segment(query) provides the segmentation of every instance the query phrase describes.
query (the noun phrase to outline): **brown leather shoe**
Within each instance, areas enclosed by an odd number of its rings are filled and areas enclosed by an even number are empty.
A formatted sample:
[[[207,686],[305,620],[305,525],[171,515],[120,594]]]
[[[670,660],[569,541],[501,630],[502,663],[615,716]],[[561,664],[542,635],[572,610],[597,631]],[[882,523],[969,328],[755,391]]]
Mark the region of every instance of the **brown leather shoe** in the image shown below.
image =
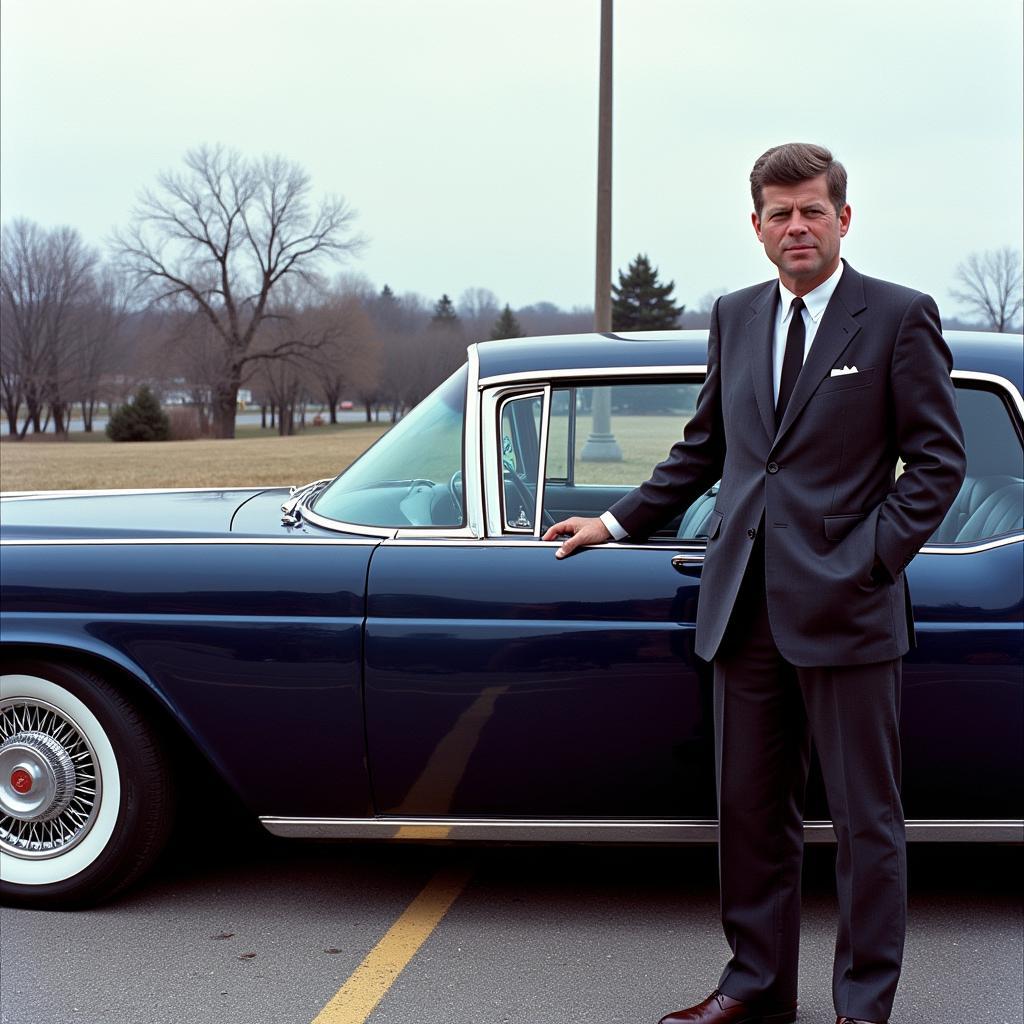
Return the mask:
[[[796,1007],[774,1012],[765,1012],[749,1004],[733,999],[716,989],[702,1002],[692,1007],[667,1015],[660,1020],[658,1024],[787,1024],[796,1020]]]

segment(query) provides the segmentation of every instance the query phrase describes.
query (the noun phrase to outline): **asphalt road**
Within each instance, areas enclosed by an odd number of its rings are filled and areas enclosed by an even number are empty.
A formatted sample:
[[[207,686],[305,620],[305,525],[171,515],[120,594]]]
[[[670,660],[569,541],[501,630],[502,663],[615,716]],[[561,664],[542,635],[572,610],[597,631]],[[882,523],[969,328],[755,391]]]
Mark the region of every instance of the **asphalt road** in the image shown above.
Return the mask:
[[[6,1024],[215,1022],[219,1024],[309,1024],[440,868],[463,864],[471,873],[464,889],[367,1019],[372,1024],[654,1024],[662,1014],[697,1000],[713,987],[727,951],[718,927],[713,849],[584,847],[456,847],[444,845],[310,845],[247,833],[241,837],[208,836],[205,854],[200,857],[181,835],[153,875],[115,903],[83,913],[0,910],[0,1019]],[[1018,848],[918,847],[910,853],[911,902],[905,968],[893,1024],[1016,1024],[1022,1020],[1021,852]],[[800,1021],[833,1022],[830,979],[835,913],[829,848],[808,850],[802,947]]]

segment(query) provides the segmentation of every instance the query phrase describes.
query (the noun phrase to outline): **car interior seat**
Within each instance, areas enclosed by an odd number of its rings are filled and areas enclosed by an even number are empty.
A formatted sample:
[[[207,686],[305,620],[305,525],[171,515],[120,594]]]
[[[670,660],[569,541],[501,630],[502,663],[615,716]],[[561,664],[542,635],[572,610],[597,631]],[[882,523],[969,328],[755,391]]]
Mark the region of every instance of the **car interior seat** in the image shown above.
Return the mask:
[[[956,541],[961,542],[975,541],[1012,532],[1024,532],[1024,480],[1010,478],[1011,482],[990,493],[971,514],[956,535]]]
[[[677,538],[693,539],[697,538],[706,539],[710,517],[715,507],[715,503],[718,490],[717,483],[689,507],[683,515],[681,522],[676,534]]]
[[[990,496],[1007,488],[1022,484],[1017,478],[1007,475],[992,475],[979,477],[966,477],[958,494],[939,527],[930,539],[929,543],[950,543],[960,540],[977,539],[973,536],[960,537],[961,532]],[[977,529],[977,522],[970,529]]]

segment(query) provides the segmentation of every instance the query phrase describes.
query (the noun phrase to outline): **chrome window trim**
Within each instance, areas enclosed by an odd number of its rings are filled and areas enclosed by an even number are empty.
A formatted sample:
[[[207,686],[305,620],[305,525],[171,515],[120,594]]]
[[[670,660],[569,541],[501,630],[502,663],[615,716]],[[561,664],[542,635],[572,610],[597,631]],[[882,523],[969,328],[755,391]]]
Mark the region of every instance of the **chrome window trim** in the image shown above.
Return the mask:
[[[482,457],[480,440],[481,400],[479,383],[480,377],[479,346],[475,343],[467,347],[468,368],[465,413],[463,472],[463,491],[467,529],[470,536],[481,537],[484,532],[484,507]]]
[[[501,422],[505,408],[510,402],[533,398],[541,398],[541,424],[538,430],[538,490],[540,486],[541,471],[544,465],[544,453],[542,449],[541,438],[548,388],[522,390],[511,390],[496,397],[495,421],[497,449],[494,454],[496,460],[495,472],[499,479],[496,488],[498,494],[500,518],[502,533],[521,534],[531,536],[539,536],[537,529],[538,521],[538,501],[539,495],[535,495],[535,503],[532,516],[533,527],[515,527],[509,524],[506,507],[506,498],[504,484],[503,439],[501,432]]]
[[[1006,378],[999,375],[978,371],[958,370],[954,369],[951,373],[951,377],[954,381],[959,380],[965,380],[996,385],[1006,391],[1011,400],[1011,404],[1015,407],[1019,418],[1024,422],[1024,398],[1013,382]]]
[[[958,370],[954,369],[951,373],[951,378],[954,382],[962,380],[992,385],[1004,391],[1018,417],[1018,430],[1024,425],[1024,399],[1012,381],[999,375],[978,371]],[[961,555],[978,553],[1018,543],[1024,542],[1024,533],[1014,533],[960,546],[951,544],[924,545],[920,550],[919,554]]]
[[[482,390],[480,394],[480,450],[482,462],[485,535],[488,539],[515,536],[540,539],[540,513],[543,497],[543,481],[539,479],[534,511],[534,526],[528,530],[505,526],[503,491],[498,453],[500,449],[500,414],[506,403],[519,398],[542,397],[542,406],[540,432],[538,438],[539,474],[543,467],[546,456],[546,434],[550,405],[550,385],[536,384],[531,386],[515,385]],[[530,542],[525,540],[516,543]]]
[[[207,537],[133,538],[54,538],[0,539],[0,547],[41,546],[96,546],[181,545],[264,545],[301,546],[341,546],[345,545],[374,546],[384,538],[362,540],[350,538],[251,538],[230,537]]]
[[[373,527],[361,524],[350,523],[322,516],[311,510],[304,504],[300,503],[296,510],[301,512],[302,521],[336,532],[349,532],[382,539],[393,537],[397,532],[397,528],[379,527]]]
[[[918,554],[956,555],[973,554],[1010,545],[1024,542],[1024,532],[995,538],[982,542],[961,547],[950,545],[924,545]]]
[[[478,386],[482,389],[498,386],[576,378],[582,380],[610,377],[618,377],[629,379],[653,375],[668,376],[706,374],[706,365],[686,364],[682,365],[623,366],[617,367],[591,367],[529,371],[522,371],[480,378]]]
[[[459,528],[447,527],[410,527],[400,528],[395,531],[395,537],[404,538],[430,538],[437,537],[441,540],[452,539],[467,539],[471,540],[475,539],[475,535],[467,525]],[[438,531],[444,531],[440,536]]]
[[[291,838],[386,839],[454,839],[492,841],[694,843],[715,843],[719,837],[716,819],[569,819],[414,817],[329,818],[260,816],[259,821],[272,834]],[[911,819],[906,822],[907,840],[922,842],[1024,842],[1024,819]],[[813,820],[804,822],[805,842],[832,843],[835,837],[831,820]]]
[[[550,384],[545,384],[538,438],[538,473],[535,512],[534,516],[535,536],[539,539],[545,531],[543,521],[543,513],[546,482],[546,465],[552,401],[552,389]]]

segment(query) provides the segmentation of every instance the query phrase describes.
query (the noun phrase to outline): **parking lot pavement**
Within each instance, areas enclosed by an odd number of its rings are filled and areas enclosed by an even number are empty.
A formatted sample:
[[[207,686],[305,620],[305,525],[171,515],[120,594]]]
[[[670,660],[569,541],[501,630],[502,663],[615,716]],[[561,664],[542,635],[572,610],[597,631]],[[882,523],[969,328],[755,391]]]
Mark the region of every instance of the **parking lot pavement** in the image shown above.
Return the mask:
[[[6,1024],[122,1023],[310,1024],[438,872],[469,879],[368,1017],[333,1016],[330,1024],[481,1024],[654,1024],[660,1015],[702,997],[715,983],[727,952],[718,927],[713,849],[310,845],[247,835],[244,841],[218,841],[201,858],[178,843],[145,883],[111,905],[79,913],[0,911],[0,1019]],[[980,1024],[1019,1024],[1023,1015],[1019,848],[916,847],[910,855],[911,907],[906,963],[893,1024],[971,1021]],[[835,916],[829,849],[811,849],[805,879],[800,1020],[831,1023],[830,975]]]

